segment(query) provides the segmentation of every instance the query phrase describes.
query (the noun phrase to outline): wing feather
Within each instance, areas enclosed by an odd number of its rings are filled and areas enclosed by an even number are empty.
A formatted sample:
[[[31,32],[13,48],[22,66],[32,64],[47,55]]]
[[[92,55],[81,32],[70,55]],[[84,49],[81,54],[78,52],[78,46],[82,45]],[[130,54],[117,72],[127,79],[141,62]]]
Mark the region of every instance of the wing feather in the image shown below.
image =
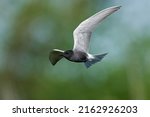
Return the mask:
[[[119,9],[120,9],[121,6],[113,6],[115,7],[110,7],[103,10],[90,17],[84,21],[80,23],[78,27],[74,30],[73,34],[74,38],[74,45],[73,50],[81,51],[86,52],[88,52],[89,44],[92,32],[95,27],[103,20],[108,16],[110,15]]]
[[[63,55],[64,51],[62,50],[54,49],[50,52],[49,57],[49,59],[53,66],[54,65],[59,61],[59,60],[63,58]]]

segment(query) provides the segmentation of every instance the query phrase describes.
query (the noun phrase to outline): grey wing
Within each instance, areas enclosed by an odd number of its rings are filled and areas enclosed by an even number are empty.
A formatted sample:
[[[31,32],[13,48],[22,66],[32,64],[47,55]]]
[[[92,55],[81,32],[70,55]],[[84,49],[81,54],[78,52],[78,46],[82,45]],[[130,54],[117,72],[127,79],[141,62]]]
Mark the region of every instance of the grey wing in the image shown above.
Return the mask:
[[[81,51],[86,52],[88,52],[89,45],[92,32],[95,27],[103,20],[108,16],[113,13],[119,9],[120,9],[121,6],[113,6],[115,7],[110,7],[99,12],[87,19],[79,24],[79,26],[75,29],[73,33],[74,39],[74,45],[73,50]]]

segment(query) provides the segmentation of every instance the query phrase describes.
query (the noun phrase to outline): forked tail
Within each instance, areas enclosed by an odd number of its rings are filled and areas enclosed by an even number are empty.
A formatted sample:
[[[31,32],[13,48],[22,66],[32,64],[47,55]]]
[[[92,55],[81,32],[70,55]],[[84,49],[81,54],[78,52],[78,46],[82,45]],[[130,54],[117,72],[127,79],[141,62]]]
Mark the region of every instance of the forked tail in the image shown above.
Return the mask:
[[[108,54],[106,53],[98,55],[94,55],[94,58],[90,59],[89,60],[85,62],[85,66],[88,68],[94,64],[101,61],[104,57],[104,56]]]

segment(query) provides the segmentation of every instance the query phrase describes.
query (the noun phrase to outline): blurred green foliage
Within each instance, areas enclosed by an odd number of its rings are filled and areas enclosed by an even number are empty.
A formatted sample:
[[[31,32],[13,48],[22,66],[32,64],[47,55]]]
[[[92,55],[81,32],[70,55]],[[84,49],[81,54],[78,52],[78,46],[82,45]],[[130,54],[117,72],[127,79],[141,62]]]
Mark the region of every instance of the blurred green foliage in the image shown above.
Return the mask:
[[[83,20],[101,9],[114,5],[115,3],[105,0],[42,0],[23,0],[19,2],[16,0],[13,1],[9,0],[2,0],[0,3],[4,5],[5,7],[1,7],[0,12],[1,19],[0,20],[0,33],[1,37],[0,44],[0,55],[1,53],[0,62],[0,99],[150,99],[150,92],[149,94],[150,86],[150,35],[145,33],[145,30],[139,32],[136,30],[132,30],[132,26],[124,24],[123,14],[123,10],[127,9],[128,7],[125,3],[123,4],[125,8],[112,16],[98,27],[92,38],[95,43],[91,44],[92,53],[104,52],[108,51],[109,54],[102,62],[95,65],[89,69],[86,69],[83,64],[77,64],[69,62],[63,58],[55,67],[51,65],[48,59],[49,53],[53,48],[65,49],[71,49],[73,45],[73,40],[72,33],[76,26]],[[98,38],[103,38],[99,35],[108,35],[103,39],[95,40]],[[121,34],[126,33],[126,38]],[[6,26],[3,22],[8,23]],[[5,11],[7,6],[9,9]],[[124,17],[128,17],[126,13]]]

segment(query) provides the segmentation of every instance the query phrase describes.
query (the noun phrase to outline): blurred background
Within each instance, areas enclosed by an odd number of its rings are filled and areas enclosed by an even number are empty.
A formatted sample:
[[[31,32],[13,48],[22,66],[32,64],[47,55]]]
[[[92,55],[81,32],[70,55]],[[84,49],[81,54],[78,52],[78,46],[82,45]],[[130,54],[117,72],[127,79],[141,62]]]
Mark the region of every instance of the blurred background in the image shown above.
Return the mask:
[[[150,14],[149,16],[150,8],[150,0],[132,0],[121,1],[119,0],[45,0],[0,0],[0,99],[77,99],[150,99]],[[72,33],[79,23],[102,9],[115,5],[122,5],[121,9],[107,18],[106,20],[99,25],[93,33],[90,48],[90,53],[95,54],[108,52],[109,54],[99,63],[94,65],[87,70],[83,64],[78,64],[72,63],[64,59],[55,65],[57,66],[52,66],[49,61],[49,52],[54,48],[62,49],[64,50],[71,49],[73,45],[73,38]]]

